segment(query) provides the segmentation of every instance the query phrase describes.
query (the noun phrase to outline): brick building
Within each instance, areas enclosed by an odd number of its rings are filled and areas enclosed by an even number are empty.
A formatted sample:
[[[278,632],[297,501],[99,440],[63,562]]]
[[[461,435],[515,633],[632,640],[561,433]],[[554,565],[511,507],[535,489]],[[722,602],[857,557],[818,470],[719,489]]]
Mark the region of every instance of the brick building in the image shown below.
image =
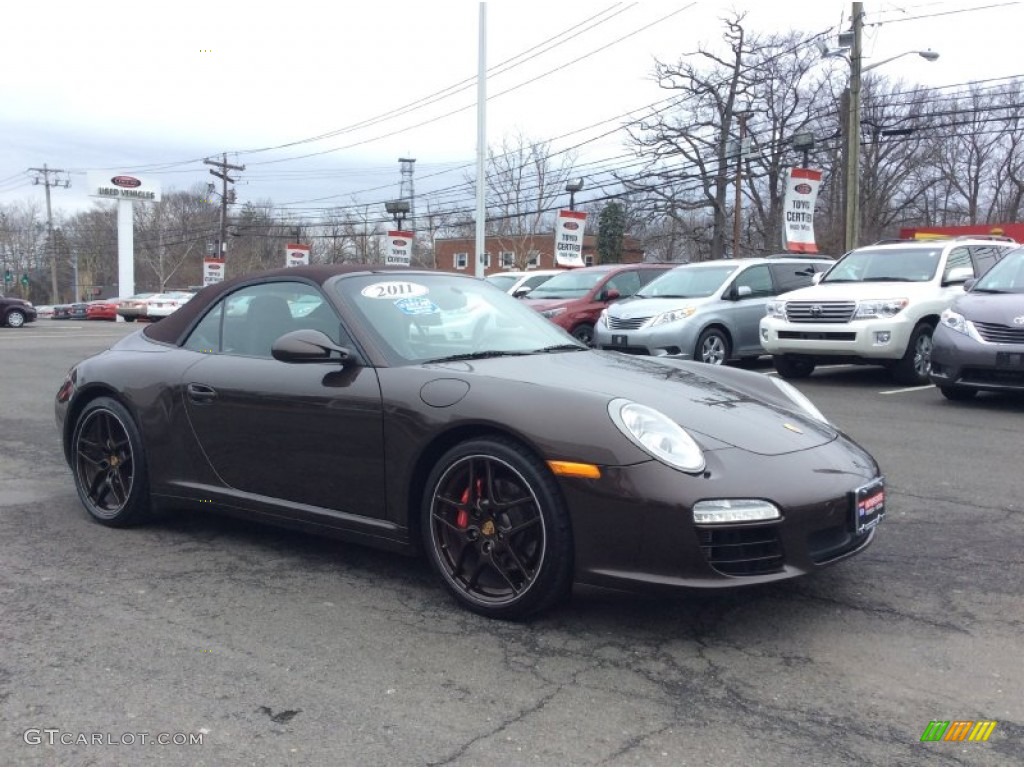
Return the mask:
[[[485,241],[484,274],[488,275],[510,270],[549,269],[558,268],[554,261],[554,232],[519,236],[487,236]],[[438,270],[475,275],[475,238],[471,237],[456,238],[437,238],[434,242],[434,251]],[[644,261],[644,252],[638,240],[628,236],[623,239],[622,263],[637,263]],[[586,265],[599,264],[600,259],[597,253],[595,235],[584,235],[583,256]]]

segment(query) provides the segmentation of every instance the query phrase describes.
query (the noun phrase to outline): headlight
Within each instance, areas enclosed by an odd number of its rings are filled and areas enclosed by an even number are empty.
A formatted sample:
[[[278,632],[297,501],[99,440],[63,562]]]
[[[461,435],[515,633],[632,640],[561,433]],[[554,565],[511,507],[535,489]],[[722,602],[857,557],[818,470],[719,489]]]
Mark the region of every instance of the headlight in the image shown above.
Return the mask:
[[[627,438],[654,458],[682,471],[694,473],[704,471],[705,460],[701,449],[689,434],[680,426],[657,410],[622,398],[610,401],[608,408],[611,419]]]
[[[606,308],[601,311],[598,320],[598,325],[607,325],[608,310]]]
[[[560,307],[558,308],[550,309],[541,311],[541,315],[546,318],[552,318],[557,316],[566,312],[566,307]]]
[[[950,309],[947,309],[942,312],[940,319],[940,323],[944,326],[950,329],[966,335],[970,335],[968,324],[964,316]]]
[[[655,316],[649,323],[649,327],[655,327],[659,325],[678,321],[692,316],[697,311],[695,307],[690,306],[664,312]]]
[[[852,319],[881,318],[888,318],[897,314],[908,305],[909,301],[907,298],[897,298],[893,299],[860,301]]]
[[[772,376],[770,380],[796,405],[803,411],[814,419],[826,424],[832,424],[815,405],[801,392],[795,387],[784,380]]]
[[[786,320],[786,302],[775,300],[773,301],[769,301],[766,306],[766,316]]]

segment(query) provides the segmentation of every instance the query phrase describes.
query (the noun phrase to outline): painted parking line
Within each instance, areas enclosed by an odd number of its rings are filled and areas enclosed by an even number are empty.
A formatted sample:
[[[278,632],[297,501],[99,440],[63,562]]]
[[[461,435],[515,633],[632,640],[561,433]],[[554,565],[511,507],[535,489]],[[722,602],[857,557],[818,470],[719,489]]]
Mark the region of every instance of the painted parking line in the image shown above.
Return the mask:
[[[928,385],[924,385],[913,387],[906,387],[894,390],[880,391],[879,394],[884,395],[900,394],[936,388],[934,384],[930,384]]]
[[[841,369],[852,369],[860,366],[845,364],[837,364],[833,365],[816,366],[814,371],[819,371]],[[777,371],[773,370],[765,371],[762,373],[767,376],[778,376]]]

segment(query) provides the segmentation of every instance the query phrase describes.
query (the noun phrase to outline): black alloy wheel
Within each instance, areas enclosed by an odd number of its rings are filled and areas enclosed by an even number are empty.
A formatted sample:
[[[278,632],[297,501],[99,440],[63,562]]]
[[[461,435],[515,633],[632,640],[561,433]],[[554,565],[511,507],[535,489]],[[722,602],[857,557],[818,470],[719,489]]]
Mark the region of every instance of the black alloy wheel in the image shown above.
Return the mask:
[[[486,617],[518,620],[545,609],[569,593],[572,575],[572,540],[568,517],[556,483],[547,466],[519,444],[504,437],[471,440],[448,451],[430,474],[424,504],[424,545],[433,566],[450,592],[462,605]]]
[[[128,410],[115,399],[103,397],[90,402],[82,411],[75,426],[72,442],[72,463],[77,491],[82,502],[92,517],[102,524],[115,527],[123,527],[141,522],[149,516],[149,503],[148,484],[140,434]]]

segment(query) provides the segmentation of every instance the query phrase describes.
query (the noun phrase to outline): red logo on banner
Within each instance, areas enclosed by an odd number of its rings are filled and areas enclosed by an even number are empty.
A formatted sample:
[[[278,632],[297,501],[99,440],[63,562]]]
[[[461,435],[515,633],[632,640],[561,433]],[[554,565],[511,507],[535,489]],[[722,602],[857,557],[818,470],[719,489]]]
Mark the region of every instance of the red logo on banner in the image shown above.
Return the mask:
[[[407,245],[407,241],[399,239],[395,239],[393,242],[394,245],[398,247],[403,247]]]
[[[111,183],[119,187],[134,188],[141,186],[142,182],[138,179],[130,176],[120,175],[122,176],[116,176],[111,179]]]

